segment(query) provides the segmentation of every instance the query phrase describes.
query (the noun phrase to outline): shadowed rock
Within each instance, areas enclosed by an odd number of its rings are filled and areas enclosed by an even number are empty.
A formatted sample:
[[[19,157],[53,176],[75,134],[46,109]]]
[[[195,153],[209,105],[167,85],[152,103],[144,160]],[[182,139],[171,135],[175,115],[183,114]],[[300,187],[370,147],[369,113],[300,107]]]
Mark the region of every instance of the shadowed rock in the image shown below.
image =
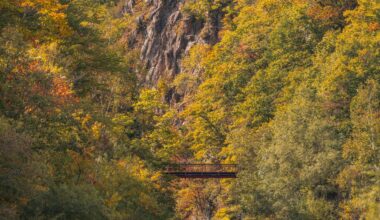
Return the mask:
[[[215,44],[218,39],[218,31],[220,28],[220,21],[221,17],[220,13],[214,12],[210,13],[205,20],[201,20],[197,19],[193,16],[185,14],[180,9],[184,2],[183,0],[147,0],[145,1],[149,8],[145,15],[136,18],[137,28],[131,36],[129,41],[131,46],[136,47],[136,45],[141,48],[141,58],[148,70],[146,77],[146,84],[155,85],[160,78],[170,80],[181,71],[181,58],[187,53],[191,46],[198,43]],[[124,13],[135,13],[134,7],[138,0],[127,0],[123,9]]]

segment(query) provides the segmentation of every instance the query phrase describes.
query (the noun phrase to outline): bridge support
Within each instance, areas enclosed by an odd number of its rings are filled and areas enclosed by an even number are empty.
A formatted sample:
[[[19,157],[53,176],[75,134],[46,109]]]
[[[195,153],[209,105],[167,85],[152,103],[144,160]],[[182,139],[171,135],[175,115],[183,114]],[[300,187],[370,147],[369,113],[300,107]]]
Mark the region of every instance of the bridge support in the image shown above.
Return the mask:
[[[238,169],[236,164],[170,164],[166,169],[164,173],[176,176],[180,178],[236,178]]]

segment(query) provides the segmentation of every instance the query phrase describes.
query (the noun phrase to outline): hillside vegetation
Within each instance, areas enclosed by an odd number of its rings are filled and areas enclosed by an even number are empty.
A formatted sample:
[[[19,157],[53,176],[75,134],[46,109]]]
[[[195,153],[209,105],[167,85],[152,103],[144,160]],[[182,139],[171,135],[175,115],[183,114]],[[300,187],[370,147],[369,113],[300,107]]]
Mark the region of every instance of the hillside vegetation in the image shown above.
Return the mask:
[[[378,219],[380,215],[380,1],[373,0],[186,0],[181,12],[202,21],[212,12],[221,12],[222,18],[218,44],[212,45],[198,43],[181,59],[181,72],[172,80],[162,78],[153,88],[143,81],[147,70],[140,58],[140,50],[130,46],[128,36],[136,27],[136,16],[121,13],[123,1],[113,0],[0,0],[0,218],[9,219],[300,219]],[[181,162],[204,163],[237,163],[239,168],[238,178],[225,180],[205,179],[200,180],[176,179],[163,174],[164,165]],[[167,102],[168,93],[177,95],[177,102]],[[137,1],[142,13],[147,7],[145,1]]]

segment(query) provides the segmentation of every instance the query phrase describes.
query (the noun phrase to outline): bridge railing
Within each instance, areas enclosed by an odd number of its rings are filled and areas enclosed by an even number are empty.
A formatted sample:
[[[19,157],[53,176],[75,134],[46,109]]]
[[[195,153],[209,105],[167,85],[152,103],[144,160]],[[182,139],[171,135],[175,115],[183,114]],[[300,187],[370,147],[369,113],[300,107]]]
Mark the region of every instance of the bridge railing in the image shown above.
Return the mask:
[[[238,171],[237,164],[171,164],[166,167],[165,173],[170,173],[218,173],[235,173]]]

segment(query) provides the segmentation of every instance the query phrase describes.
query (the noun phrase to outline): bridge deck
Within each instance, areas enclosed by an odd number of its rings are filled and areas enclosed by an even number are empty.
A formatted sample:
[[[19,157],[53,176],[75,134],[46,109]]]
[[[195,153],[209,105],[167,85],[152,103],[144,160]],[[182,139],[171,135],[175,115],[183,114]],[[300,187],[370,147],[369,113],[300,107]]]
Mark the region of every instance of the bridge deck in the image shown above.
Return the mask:
[[[237,173],[238,169],[236,164],[170,164],[166,169],[164,173],[176,176],[180,178],[236,178]]]

